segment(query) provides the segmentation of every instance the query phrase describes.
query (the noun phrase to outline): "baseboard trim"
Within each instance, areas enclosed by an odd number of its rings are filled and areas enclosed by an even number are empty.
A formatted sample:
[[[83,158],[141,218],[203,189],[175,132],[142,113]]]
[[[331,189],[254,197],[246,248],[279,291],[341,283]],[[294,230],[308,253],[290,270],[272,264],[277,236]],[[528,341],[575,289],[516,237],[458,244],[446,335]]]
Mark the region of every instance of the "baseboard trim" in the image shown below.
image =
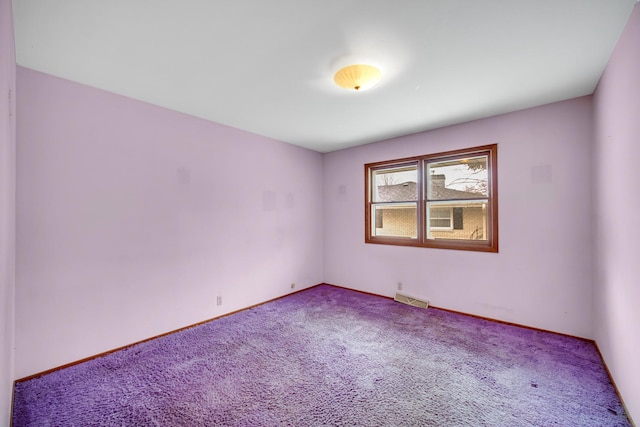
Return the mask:
[[[519,327],[540,332],[550,333],[558,335],[577,339],[588,342],[595,343],[592,339],[582,337],[550,330],[525,325],[482,316],[445,308],[439,306],[435,306],[430,303],[429,305],[429,309],[435,309],[457,314],[468,316],[480,319],[498,323],[506,325]],[[333,284],[323,283],[326,285],[333,286],[339,288],[346,289],[374,296],[382,297],[393,300],[393,297],[373,293],[349,288],[347,287]]]
[[[150,341],[211,322],[212,321],[263,305],[289,296],[301,292],[311,289],[324,283],[320,283],[303,289],[297,290],[275,298],[256,304],[211,318],[154,336],[128,344],[78,360],[27,376],[15,380],[13,384],[31,380],[73,366],[90,361],[127,348]]]
[[[615,382],[606,362],[598,345],[594,339],[594,344],[609,378],[610,381],[621,403],[627,417],[632,427],[636,426],[630,414],[622,396]]]

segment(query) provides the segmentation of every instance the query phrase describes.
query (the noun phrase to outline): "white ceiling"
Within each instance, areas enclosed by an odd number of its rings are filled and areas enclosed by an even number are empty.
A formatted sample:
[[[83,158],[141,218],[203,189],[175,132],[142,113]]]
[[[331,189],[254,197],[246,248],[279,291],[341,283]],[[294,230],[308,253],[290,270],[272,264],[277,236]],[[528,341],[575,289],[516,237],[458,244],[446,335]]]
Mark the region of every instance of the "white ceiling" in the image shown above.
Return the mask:
[[[322,152],[326,152],[584,95],[592,93],[634,6],[634,0],[182,0],[12,0],[18,65]],[[382,81],[368,92],[349,92],[333,84],[333,72],[350,63],[370,63],[383,71]]]

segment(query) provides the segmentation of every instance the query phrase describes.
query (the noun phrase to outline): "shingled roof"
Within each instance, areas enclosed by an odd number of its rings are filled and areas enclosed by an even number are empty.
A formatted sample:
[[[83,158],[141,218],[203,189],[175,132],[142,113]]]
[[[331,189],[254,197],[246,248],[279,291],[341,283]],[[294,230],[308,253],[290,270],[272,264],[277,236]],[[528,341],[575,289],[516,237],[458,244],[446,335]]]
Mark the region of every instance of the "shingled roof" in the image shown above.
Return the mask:
[[[417,182],[409,181],[400,184],[396,184],[381,186],[377,187],[378,193],[377,202],[406,201],[417,201]],[[486,198],[484,194],[447,188],[444,185],[444,175],[434,175],[432,178],[431,199],[467,199]]]
[[[416,182],[409,181],[404,183],[392,185],[378,186],[378,194],[377,201],[380,202],[403,201],[416,201],[417,197]]]

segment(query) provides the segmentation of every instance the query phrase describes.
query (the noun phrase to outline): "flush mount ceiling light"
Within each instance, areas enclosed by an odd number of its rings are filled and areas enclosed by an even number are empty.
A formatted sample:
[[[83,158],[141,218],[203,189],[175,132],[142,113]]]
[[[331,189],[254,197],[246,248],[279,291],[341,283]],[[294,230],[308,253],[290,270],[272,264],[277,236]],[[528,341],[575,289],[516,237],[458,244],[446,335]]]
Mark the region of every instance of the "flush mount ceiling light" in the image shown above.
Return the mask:
[[[359,91],[368,89],[375,85],[381,79],[381,71],[374,66],[362,64],[356,64],[354,65],[350,65],[338,70],[334,76],[334,80],[337,85],[343,88]]]

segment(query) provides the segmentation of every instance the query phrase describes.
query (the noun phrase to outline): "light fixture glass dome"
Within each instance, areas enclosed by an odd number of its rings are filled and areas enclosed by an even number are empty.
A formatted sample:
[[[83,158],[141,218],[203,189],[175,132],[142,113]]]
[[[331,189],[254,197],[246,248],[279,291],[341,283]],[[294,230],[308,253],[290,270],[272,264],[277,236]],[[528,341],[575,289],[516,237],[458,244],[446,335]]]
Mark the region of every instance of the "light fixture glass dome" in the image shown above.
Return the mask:
[[[356,90],[356,91],[369,89],[379,82],[381,77],[381,73],[379,69],[373,66],[364,64],[357,64],[353,65],[350,65],[338,70],[334,76],[335,83],[339,86],[346,89]]]

